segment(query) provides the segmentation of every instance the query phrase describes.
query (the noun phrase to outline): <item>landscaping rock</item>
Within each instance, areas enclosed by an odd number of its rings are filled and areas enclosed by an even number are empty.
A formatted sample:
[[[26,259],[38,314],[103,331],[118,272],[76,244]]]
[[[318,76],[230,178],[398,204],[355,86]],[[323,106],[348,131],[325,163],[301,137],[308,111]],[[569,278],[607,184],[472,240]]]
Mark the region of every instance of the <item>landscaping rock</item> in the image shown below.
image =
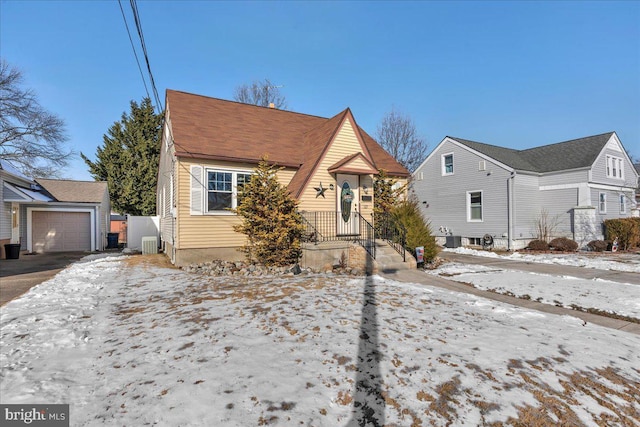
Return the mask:
[[[273,276],[290,276],[316,274],[322,273],[327,274],[337,274],[358,276],[364,274],[362,270],[358,269],[335,267],[328,265],[321,269],[303,268],[298,264],[286,267],[269,267],[258,264],[250,264],[245,262],[237,261],[233,262],[220,260],[214,260],[207,262],[190,264],[181,268],[186,272],[212,276],[237,276],[250,277]]]

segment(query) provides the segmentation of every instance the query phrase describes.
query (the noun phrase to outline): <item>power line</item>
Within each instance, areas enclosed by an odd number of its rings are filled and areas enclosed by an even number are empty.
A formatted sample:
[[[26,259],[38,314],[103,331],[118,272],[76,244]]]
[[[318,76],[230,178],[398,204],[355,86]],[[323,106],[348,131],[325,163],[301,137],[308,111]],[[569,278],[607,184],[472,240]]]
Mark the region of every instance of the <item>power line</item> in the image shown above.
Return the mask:
[[[152,89],[156,103],[159,109],[159,115],[163,108],[158,94],[153,75],[151,69],[147,50],[142,29],[141,22],[138,11],[136,0],[130,0],[130,4],[133,12],[134,20],[140,41],[148,72]]]
[[[129,28],[124,11],[121,4],[121,0],[118,1],[127,32],[133,51],[143,83],[146,91],[147,97],[151,98],[150,97],[146,82],[139,60],[135,46],[133,42]]]

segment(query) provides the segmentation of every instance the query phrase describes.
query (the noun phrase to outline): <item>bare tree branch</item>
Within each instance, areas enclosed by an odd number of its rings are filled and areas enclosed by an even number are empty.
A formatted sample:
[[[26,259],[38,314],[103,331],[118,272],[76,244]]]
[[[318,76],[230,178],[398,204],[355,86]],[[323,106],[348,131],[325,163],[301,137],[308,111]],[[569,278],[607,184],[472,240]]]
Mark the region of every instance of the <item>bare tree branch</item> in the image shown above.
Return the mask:
[[[280,93],[280,86],[275,86],[269,79],[265,79],[262,81],[255,81],[250,85],[243,85],[236,87],[234,95],[234,100],[243,103],[267,107],[272,103],[274,104],[275,108],[282,109],[287,109],[287,104],[285,96]]]
[[[383,148],[405,167],[410,171],[414,171],[426,156],[427,146],[426,140],[418,134],[414,123],[411,117],[403,114],[392,107],[392,110],[385,116],[377,127],[376,138]]]
[[[34,92],[30,89],[22,89],[23,79],[22,73],[17,69],[10,66],[5,60],[0,60],[0,157],[10,162],[25,175],[33,177],[55,177],[60,176],[61,169],[67,166],[68,162],[74,155],[73,151],[66,149],[65,144],[67,140],[64,121],[54,114],[47,111],[40,105]]]

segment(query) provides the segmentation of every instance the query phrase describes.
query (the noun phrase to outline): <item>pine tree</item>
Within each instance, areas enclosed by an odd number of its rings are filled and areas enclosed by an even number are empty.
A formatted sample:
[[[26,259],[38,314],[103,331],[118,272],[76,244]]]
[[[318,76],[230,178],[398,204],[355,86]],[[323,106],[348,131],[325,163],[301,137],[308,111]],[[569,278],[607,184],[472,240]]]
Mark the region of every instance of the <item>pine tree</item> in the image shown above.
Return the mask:
[[[234,227],[234,231],[247,235],[247,244],[241,249],[246,253],[249,260],[269,266],[286,266],[297,262],[301,254],[301,237],[304,230],[302,218],[297,209],[297,202],[290,194],[286,187],[279,183],[276,176],[278,169],[268,163],[266,158],[263,158],[251,176],[249,183],[245,184],[242,189],[238,189],[240,201],[235,211],[242,219],[242,223]]]
[[[139,106],[134,100],[130,104],[131,110],[129,114],[123,113],[120,121],[114,123],[103,137],[103,145],[97,148],[95,163],[82,154],[81,155],[94,179],[108,182],[112,206],[115,211],[135,215],[154,215],[156,208],[156,195],[157,173],[159,164],[160,144],[163,115],[154,113],[154,108],[149,98],[144,98]]]
[[[429,222],[425,220],[420,210],[418,202],[415,198],[409,198],[408,200],[404,200],[393,208],[392,215],[403,226],[406,231],[406,239],[405,246],[407,250],[414,254],[417,247],[424,246],[424,262],[431,262],[440,251],[432,234]]]
[[[380,170],[379,175],[374,178],[374,223],[378,224],[387,219],[392,210],[400,203],[403,198],[403,195],[406,189],[406,186],[402,186],[398,188],[394,188],[398,181],[397,179],[391,178],[387,175],[385,170]]]

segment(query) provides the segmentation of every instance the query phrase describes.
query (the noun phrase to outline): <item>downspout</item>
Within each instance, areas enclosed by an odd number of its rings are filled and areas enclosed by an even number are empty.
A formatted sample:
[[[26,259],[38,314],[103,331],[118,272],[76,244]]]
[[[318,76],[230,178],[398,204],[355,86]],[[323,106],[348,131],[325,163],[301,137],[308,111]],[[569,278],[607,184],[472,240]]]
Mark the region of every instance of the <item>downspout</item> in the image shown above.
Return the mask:
[[[517,172],[513,170],[507,182],[508,200],[508,228],[507,232],[508,244],[508,250],[511,251],[513,250],[513,241],[512,243],[513,235],[514,209],[514,186],[513,182]]]

